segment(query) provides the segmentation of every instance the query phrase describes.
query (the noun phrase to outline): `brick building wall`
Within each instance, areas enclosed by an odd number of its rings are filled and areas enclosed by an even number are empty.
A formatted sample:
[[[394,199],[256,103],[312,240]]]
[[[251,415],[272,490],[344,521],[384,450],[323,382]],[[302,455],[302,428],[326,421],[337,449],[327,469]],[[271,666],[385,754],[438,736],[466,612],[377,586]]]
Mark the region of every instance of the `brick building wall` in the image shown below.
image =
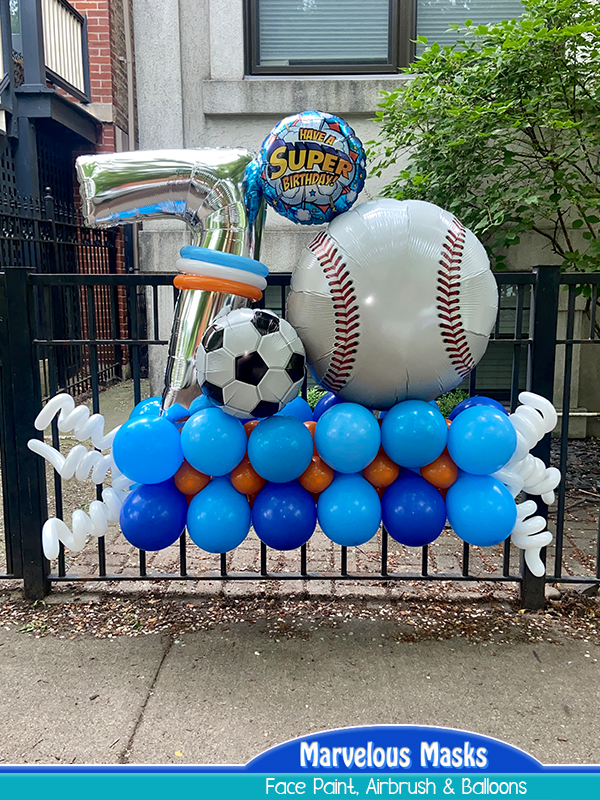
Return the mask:
[[[135,69],[132,63],[133,109],[130,109],[127,35],[130,31],[132,60],[133,62],[133,15],[132,0],[127,0],[125,10],[123,0],[70,0],[71,4],[87,19],[91,104],[90,110],[103,121],[97,133],[96,153],[107,153],[137,148],[137,126],[135,96]],[[127,299],[124,287],[118,287],[118,315],[122,337],[127,328]],[[116,268],[118,273],[125,273],[125,254],[123,232],[119,227],[116,242]],[[124,14],[128,14],[128,26]],[[132,110],[134,119],[129,119]],[[128,356],[125,348],[124,357]],[[100,296],[96,299],[102,303]]]

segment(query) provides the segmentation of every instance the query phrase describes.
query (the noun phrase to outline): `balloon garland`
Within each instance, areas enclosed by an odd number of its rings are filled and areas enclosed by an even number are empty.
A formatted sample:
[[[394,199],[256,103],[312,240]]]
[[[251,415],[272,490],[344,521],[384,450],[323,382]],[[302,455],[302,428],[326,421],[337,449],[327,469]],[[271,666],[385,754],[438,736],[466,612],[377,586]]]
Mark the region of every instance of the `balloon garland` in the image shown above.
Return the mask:
[[[99,483],[111,469],[114,488],[104,489],[104,503],[91,504],[89,516],[80,510],[73,514],[73,534],[61,520],[49,519],[44,528],[44,552],[49,559],[57,558],[59,541],[74,551],[83,549],[87,533],[102,536],[108,523],[119,520],[126,540],[142,550],[160,550],[174,543],[186,527],[194,544],[210,553],[223,553],[240,546],[253,526],[260,540],[277,550],[292,550],[308,542],[318,523],[327,537],[341,546],[360,546],[375,536],[382,522],[393,539],[406,546],[420,547],[436,540],[448,521],[458,536],[470,544],[482,547],[498,544],[510,536],[514,546],[524,550],[527,563],[536,576],[544,573],[539,551],[552,540],[534,501],[514,502],[515,475],[520,476],[529,494],[537,493],[548,499],[561,476],[552,467],[541,480],[536,462],[528,451],[555,421],[557,415],[550,403],[537,395],[521,393],[522,404],[510,417],[482,400],[461,410],[452,421],[445,421],[436,406],[422,401],[402,401],[381,419],[355,403],[331,403],[315,422],[284,414],[243,423],[199,397],[182,420],[177,408],[160,417],[156,397],[141,402],[123,425],[104,436],[102,416],[90,417],[65,394],[52,399],[36,420],[36,428],[43,429],[60,410],[59,426],[64,432],[77,421],[79,438],[94,428],[94,441],[102,446],[112,442],[112,451],[106,455],[95,452],[65,458],[38,439],[30,440],[29,447],[47,459],[65,477],[86,478],[91,462],[80,472],[73,464],[93,456],[92,481]],[[289,406],[304,418],[304,405],[294,400]],[[133,487],[142,470],[147,482]]]

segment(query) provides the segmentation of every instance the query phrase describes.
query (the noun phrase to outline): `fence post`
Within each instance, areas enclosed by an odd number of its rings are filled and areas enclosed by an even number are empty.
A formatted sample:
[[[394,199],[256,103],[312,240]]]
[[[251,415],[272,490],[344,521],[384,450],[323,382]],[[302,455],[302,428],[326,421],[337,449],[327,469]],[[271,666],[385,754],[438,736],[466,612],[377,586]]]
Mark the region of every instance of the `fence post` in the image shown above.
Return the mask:
[[[9,429],[5,431],[6,445],[12,450],[10,463],[16,465],[11,476],[10,521],[18,526],[25,597],[32,599],[41,599],[50,592],[49,565],[42,552],[41,529],[47,515],[45,465],[43,460],[28,449],[27,442],[36,433],[32,423],[41,409],[41,393],[39,363],[32,341],[36,329],[33,290],[29,280],[30,269],[21,267],[5,267],[0,294],[0,304],[4,419]]]
[[[533,271],[536,276],[532,301],[530,332],[532,347],[528,380],[529,390],[553,401],[554,376],[556,353],[556,341],[560,280],[560,266],[536,266]],[[521,604],[523,608],[535,610],[545,607],[545,577],[537,578],[529,570],[521,552]],[[551,447],[551,434],[547,434],[532,451],[533,455],[549,463]],[[547,520],[549,507],[538,496],[528,498],[536,501],[539,514]],[[545,562],[545,551],[542,558]]]

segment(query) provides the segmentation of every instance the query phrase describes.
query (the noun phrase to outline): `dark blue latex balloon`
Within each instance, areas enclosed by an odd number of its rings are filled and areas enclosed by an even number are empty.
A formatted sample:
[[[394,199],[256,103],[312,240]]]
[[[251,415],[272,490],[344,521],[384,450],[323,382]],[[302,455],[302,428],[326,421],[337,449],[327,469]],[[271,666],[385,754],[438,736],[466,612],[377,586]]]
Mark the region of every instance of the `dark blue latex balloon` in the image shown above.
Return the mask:
[[[482,405],[478,405],[465,410],[454,419],[448,431],[448,451],[453,461],[465,472],[478,475],[488,475],[500,469],[510,460],[516,448],[517,439],[515,430],[508,416],[494,408]]]
[[[401,544],[418,547],[426,545],[434,541],[443,530],[446,519],[445,503],[439,491],[421,477],[408,471],[401,471],[397,480],[386,489],[382,501],[382,515],[383,523],[392,537]]]
[[[334,543],[344,546],[357,546],[365,543],[375,536],[381,523],[381,504],[376,490],[360,475],[339,475],[319,496],[317,506],[318,520],[323,531]]]
[[[196,413],[206,408],[214,407],[214,405],[207,396],[201,394],[195,398],[190,405],[187,413],[191,416]]]
[[[407,400],[399,403],[389,410],[382,422],[381,431],[382,444],[387,455],[399,465],[411,468],[418,468],[431,463],[439,457],[445,448],[447,439],[447,424],[441,413],[429,403],[421,400]]]
[[[450,413],[448,417],[451,421],[455,419],[455,417],[463,411],[474,406],[478,406],[481,405],[494,407],[508,416],[508,412],[501,403],[491,398],[480,396],[475,396],[473,397],[467,398],[456,405]]]
[[[463,473],[448,490],[446,497],[447,510],[449,523],[459,537],[470,544],[478,546],[490,546],[503,542],[511,533],[517,520],[517,512],[515,500],[504,485],[490,476],[467,475]]]
[[[180,439],[180,435],[175,426],[164,417],[148,416],[136,416],[125,423],[119,428],[113,443],[112,454],[116,465],[121,472],[133,481],[142,484],[151,484],[160,483],[173,476],[183,461],[183,454]]]
[[[322,414],[331,407],[342,402],[343,401],[331,392],[328,392],[320,398],[315,407],[313,414],[313,420],[318,421]]]
[[[155,396],[143,400],[134,407],[129,416],[129,419],[139,416],[158,416],[161,409],[161,397]]]
[[[311,495],[295,481],[288,483],[267,483],[256,497],[252,510],[252,523],[259,538],[269,547],[279,550],[293,550],[306,543],[315,530],[317,515],[315,503]]]
[[[313,420],[313,413],[308,402],[299,396],[288,402],[280,412],[277,412],[276,416],[278,415],[291,416],[296,418],[302,422],[311,421]]]
[[[315,431],[315,443],[319,454],[324,461],[336,471],[346,474],[358,473],[373,461],[379,450],[381,443],[381,437],[379,424],[373,413],[364,407],[355,403],[341,403],[328,409],[318,420]]]
[[[228,478],[215,478],[191,500],[187,516],[187,528],[191,539],[202,549],[211,553],[222,553],[232,550],[241,544],[248,534],[251,518],[250,506],[246,498],[234,489]]]
[[[252,431],[248,440],[248,456],[251,464],[258,474],[268,481],[276,483],[286,483],[297,479],[307,468],[313,456],[314,444],[311,434],[302,422],[294,417],[276,415],[260,422]]]
[[[160,550],[175,543],[185,528],[188,505],[186,497],[178,491],[172,479],[163,482],[149,485],[141,485],[126,497],[120,512],[120,525],[124,536],[130,543],[141,550],[150,551]]]
[[[246,433],[240,421],[217,408],[211,407],[200,410],[191,416],[184,426],[181,433],[181,444],[185,459],[198,471],[211,476],[224,476],[239,464],[245,454],[247,441]]]

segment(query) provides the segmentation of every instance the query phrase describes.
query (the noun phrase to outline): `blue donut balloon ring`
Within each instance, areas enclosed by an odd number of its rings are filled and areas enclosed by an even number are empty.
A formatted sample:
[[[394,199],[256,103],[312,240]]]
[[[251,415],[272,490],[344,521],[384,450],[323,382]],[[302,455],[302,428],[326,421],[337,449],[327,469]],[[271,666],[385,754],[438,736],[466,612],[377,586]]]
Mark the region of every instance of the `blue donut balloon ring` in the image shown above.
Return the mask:
[[[351,127],[339,117],[321,111],[306,111],[288,117],[277,124],[262,144],[258,159],[264,196],[269,204],[284,217],[301,224],[317,224],[329,222],[336,216],[350,209],[364,185],[366,174],[366,158],[363,146]]]

